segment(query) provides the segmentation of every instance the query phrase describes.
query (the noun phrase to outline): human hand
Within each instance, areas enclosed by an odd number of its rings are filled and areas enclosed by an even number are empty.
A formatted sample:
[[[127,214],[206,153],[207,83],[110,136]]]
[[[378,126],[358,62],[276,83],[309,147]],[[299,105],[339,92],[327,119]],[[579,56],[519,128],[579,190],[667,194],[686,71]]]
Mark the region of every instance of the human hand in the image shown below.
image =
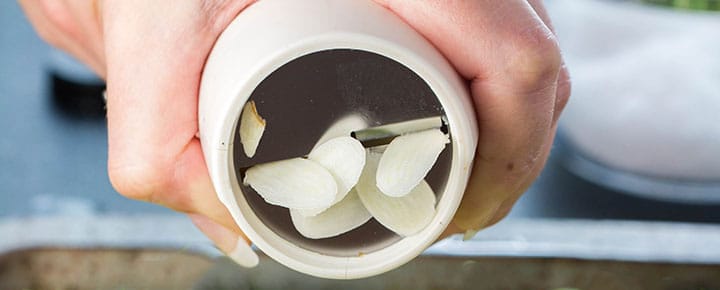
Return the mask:
[[[68,51],[89,65],[108,81],[109,170],[112,183],[118,191],[129,197],[153,202],[191,214],[193,221],[224,251],[249,266],[258,260],[248,249],[242,234],[228,213],[215,197],[197,138],[197,93],[203,64],[217,36],[250,1],[197,1],[193,3],[126,1],[25,1],[20,1],[40,35],[51,43]],[[488,1],[428,1],[378,0],[408,22],[436,45],[470,83],[480,126],[480,141],[472,177],[462,204],[446,234],[480,229],[500,219],[537,176],[546,160],[555,131],[557,118],[569,95],[569,81],[546,16],[539,1],[512,0],[500,3]]]
[[[189,214],[192,220],[219,248],[241,265],[254,267],[258,259],[227,210],[216,197],[196,134],[198,130],[197,109],[199,84],[204,63],[216,39],[234,17],[252,1],[248,0],[158,1],[129,0],[115,1],[77,0],[21,0],[20,4],[41,37],[78,58],[107,80],[107,108],[109,155],[108,168],[111,181],[117,191],[130,198],[152,202]]]
[[[479,142],[469,183],[461,204],[451,224],[443,235],[464,232],[466,238],[473,236],[478,230],[491,225],[505,217],[520,196],[538,176],[546,161],[555,135],[558,117],[568,101],[570,90],[569,74],[563,62],[558,45],[548,17],[541,0],[508,0],[504,1],[482,0],[475,1],[415,0],[375,0],[402,18],[435,45],[469,83],[479,126]]]

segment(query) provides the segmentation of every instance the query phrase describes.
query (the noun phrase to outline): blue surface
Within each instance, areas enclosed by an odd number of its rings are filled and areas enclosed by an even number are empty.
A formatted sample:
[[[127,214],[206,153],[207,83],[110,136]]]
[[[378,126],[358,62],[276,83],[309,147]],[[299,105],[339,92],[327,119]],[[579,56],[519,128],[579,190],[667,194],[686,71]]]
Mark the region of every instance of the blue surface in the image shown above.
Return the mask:
[[[46,70],[50,47],[37,37],[15,1],[0,1],[0,121],[2,132],[0,139],[0,216],[37,214],[48,211],[67,210],[76,211],[131,212],[166,211],[160,207],[126,199],[115,192],[109,182],[106,169],[107,155],[106,124],[103,118],[74,118],[57,110],[49,93],[49,75]]]

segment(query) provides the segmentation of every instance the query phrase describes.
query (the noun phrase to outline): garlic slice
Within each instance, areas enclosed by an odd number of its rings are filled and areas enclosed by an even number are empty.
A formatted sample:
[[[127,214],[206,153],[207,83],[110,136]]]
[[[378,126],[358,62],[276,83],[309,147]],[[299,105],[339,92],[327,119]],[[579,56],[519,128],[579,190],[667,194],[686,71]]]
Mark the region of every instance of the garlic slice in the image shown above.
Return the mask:
[[[266,125],[266,121],[259,114],[255,105],[255,102],[251,100],[246,103],[243,109],[240,124],[239,134],[241,143],[242,143],[244,152],[248,157],[253,157],[255,153],[264,132]]]
[[[311,151],[311,155],[316,148],[337,137],[350,136],[351,132],[363,129],[368,127],[367,123],[360,115],[352,114],[353,115],[348,115],[340,119],[332,124],[319,139]],[[322,212],[328,208],[317,208],[319,209],[305,210],[299,210],[298,212],[304,216],[314,216]],[[343,199],[343,198],[347,192],[339,189],[338,194],[334,203],[336,203]],[[336,178],[336,181],[340,187],[341,182],[337,181],[337,174],[334,173],[326,166]],[[358,181],[356,180],[348,189],[353,186]],[[364,164],[364,149],[363,151],[363,166]],[[362,167],[360,167],[360,174],[362,171]]]
[[[376,176],[378,188],[385,194],[392,197],[400,197],[409,193],[423,180],[435,163],[439,155],[443,150],[449,141],[447,136],[440,129],[433,129],[405,135],[397,137],[389,144],[381,157]]]
[[[338,137],[346,136],[350,136],[352,132],[364,129],[368,127],[367,123],[363,117],[357,114],[351,114],[353,115],[348,115],[338,120],[331,125],[323,134],[318,140],[312,150],[331,139]]]
[[[316,216],[310,217],[303,216],[300,211],[291,209],[290,213],[292,221],[296,229],[304,236],[311,239],[319,239],[333,237],[350,231],[366,223],[371,217],[370,213],[366,210],[359,198],[356,190],[351,190],[341,201]]]
[[[337,194],[337,185],[334,178],[327,169],[315,162],[304,158],[295,158],[267,163],[256,165],[247,170],[245,174],[244,183],[250,185],[268,203],[294,209],[312,209],[328,207],[332,204]]]
[[[407,194],[401,197],[391,197],[384,194],[380,191],[376,185],[376,172],[381,156],[380,154],[369,150],[366,159],[366,167],[356,187],[359,196],[364,206],[372,215],[377,221],[387,228],[402,236],[410,236],[424,229],[432,220],[436,213],[435,206],[436,199],[434,193],[428,184],[423,180],[413,189]]]
[[[327,169],[333,176],[337,184],[337,194],[335,202],[342,200],[352,187],[357,183],[360,176],[365,165],[365,158],[366,156],[365,149],[359,141],[353,138],[344,136],[331,139],[313,149],[308,156],[308,159],[316,162]]]
[[[306,217],[313,217],[318,215],[322,213],[329,208],[335,204],[336,204],[336,200],[328,206],[320,207],[321,208],[303,209],[296,209],[295,211],[300,215]]]

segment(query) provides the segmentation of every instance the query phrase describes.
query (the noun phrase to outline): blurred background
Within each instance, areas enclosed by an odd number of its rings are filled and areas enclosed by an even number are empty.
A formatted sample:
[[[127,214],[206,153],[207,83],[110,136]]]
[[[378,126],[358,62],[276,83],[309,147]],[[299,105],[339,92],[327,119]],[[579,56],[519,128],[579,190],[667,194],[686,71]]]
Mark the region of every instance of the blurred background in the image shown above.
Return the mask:
[[[0,2],[0,161],[0,289],[336,289],[648,289],[720,289],[720,11],[720,1],[708,0],[661,1],[549,0],[545,3],[552,17],[573,81],[573,94],[560,123],[560,130],[546,169],[505,220],[464,242],[458,236],[441,241],[412,263],[382,276],[356,281],[326,281],[298,274],[263,257],[260,267],[250,270],[239,269],[219,255],[208,240],[182,215],[154,205],[128,200],[113,191],[106,173],[107,148],[102,81],[70,57],[51,48],[37,37],[14,0]]]

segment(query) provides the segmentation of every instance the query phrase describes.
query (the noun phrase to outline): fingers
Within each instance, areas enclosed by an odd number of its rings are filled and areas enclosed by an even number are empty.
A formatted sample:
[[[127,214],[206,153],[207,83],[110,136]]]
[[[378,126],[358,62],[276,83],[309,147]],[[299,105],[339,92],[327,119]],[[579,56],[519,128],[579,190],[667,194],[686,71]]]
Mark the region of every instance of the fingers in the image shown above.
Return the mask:
[[[63,1],[54,0],[57,2],[63,2],[70,16],[75,20],[77,24],[74,28],[73,33],[69,35],[76,43],[83,43],[92,61],[91,66],[99,68],[100,75],[104,76],[104,45],[102,33],[102,27],[100,23],[99,13],[100,5],[98,5],[98,0],[61,0]]]
[[[563,62],[558,78],[556,98],[553,117],[553,121],[556,125],[562,112],[566,106],[569,100],[572,90],[570,73],[565,63]]]
[[[524,186],[522,192],[517,192],[516,194],[512,194],[500,204],[497,210],[492,218],[483,226],[487,227],[491,226],[495,224],[504,218],[509,214],[511,210],[514,205],[524,192],[526,188],[530,186],[532,182],[540,175],[548,159],[544,159],[536,165],[528,175],[528,180]],[[548,153],[551,149],[553,142],[546,142],[544,145],[543,151]],[[556,127],[553,127],[550,140],[554,139],[556,132]]]
[[[554,32],[555,31],[551,20],[543,4],[542,0],[526,0],[531,6],[546,27],[550,30]]]
[[[206,57],[219,34],[234,16],[243,8],[242,1],[225,1],[214,8],[207,8],[204,1],[105,1],[102,12],[108,85],[107,90],[107,103],[109,155],[108,168],[112,185],[122,194],[131,198],[157,203],[183,212],[200,213],[238,233],[238,229],[228,212],[216,197],[204,160],[199,140],[195,138],[198,129],[197,112],[199,82]]]
[[[94,5],[97,1],[74,0],[64,1],[36,0],[38,1],[20,0],[19,3],[38,34],[43,39],[52,45],[65,51],[87,65],[101,77],[105,75],[102,44],[98,43],[102,38],[99,34],[99,23],[94,20],[94,9],[88,9]]]
[[[554,124],[558,121],[560,114],[564,109],[568,101],[571,94],[571,84],[569,71],[564,61],[563,61],[558,78],[557,86],[556,101],[554,109],[553,120]],[[552,22],[541,0],[528,0],[528,2],[533,8],[544,23],[551,31],[555,32]]]
[[[252,249],[245,238],[232,231],[227,229],[204,216],[195,214],[188,215],[197,228],[213,241],[216,246],[232,260],[241,266],[250,268],[251,267],[255,267],[259,262],[259,257]]]
[[[531,183],[546,160],[554,128],[553,117],[555,111],[558,79],[561,68],[561,58],[555,37],[528,2],[524,0],[492,1],[438,1],[385,0],[381,2],[415,28],[434,44],[466,79],[470,80],[479,128],[479,142],[472,176],[462,203],[452,224],[456,231],[475,230],[487,225],[496,215],[505,201],[516,199]]]
[[[228,212],[216,197],[204,161],[199,141],[194,137],[197,131],[197,93],[203,64],[217,36],[241,10],[251,2],[243,0],[229,1],[204,0],[200,1],[132,1],[42,0],[33,1],[21,0],[20,4],[41,36],[53,45],[65,50],[90,66],[103,77],[107,74],[108,86],[109,170],[111,181],[118,191],[128,197],[157,203],[180,211],[200,213],[224,226],[205,220],[196,223],[202,230],[210,234],[231,255],[241,255],[246,247],[233,251],[225,242],[231,239],[235,242],[240,231]]]
[[[523,190],[513,193],[507,194],[503,200],[497,204],[497,208],[493,211],[491,216],[487,220],[487,222],[476,228],[460,228],[454,223],[450,224],[439,238],[439,239],[443,239],[453,234],[464,232],[464,239],[466,240],[472,238],[480,229],[494,225],[506,217],[510,212],[512,208],[521,196],[525,189],[530,186],[530,183],[538,177],[546,163],[547,159],[543,159],[542,162],[538,163],[531,171],[526,179],[520,187]],[[549,152],[552,146],[552,142],[548,142],[544,144],[543,152]],[[556,126],[552,130],[550,140],[554,139],[556,131]]]

